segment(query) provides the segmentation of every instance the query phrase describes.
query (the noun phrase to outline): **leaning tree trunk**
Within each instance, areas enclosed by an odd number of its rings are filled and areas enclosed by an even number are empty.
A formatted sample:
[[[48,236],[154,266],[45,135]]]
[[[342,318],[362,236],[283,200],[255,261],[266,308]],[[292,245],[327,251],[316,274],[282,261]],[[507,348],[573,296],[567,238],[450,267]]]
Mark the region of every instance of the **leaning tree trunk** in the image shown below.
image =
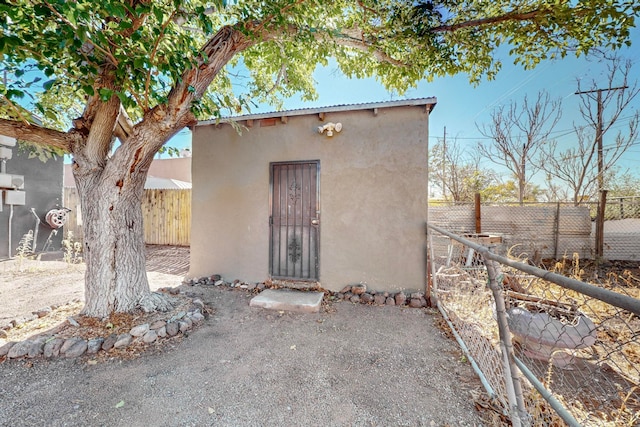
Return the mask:
[[[114,312],[129,312],[139,307],[146,311],[170,309],[171,305],[168,297],[151,292],[147,278],[143,221],[141,204],[148,167],[152,159],[141,160],[135,156],[140,150],[126,157],[134,159],[123,163],[121,157],[107,159],[104,166],[82,170],[78,164],[74,173],[79,194],[83,219],[84,257],[87,267],[85,275],[85,305],[82,314],[94,317],[104,317]]]

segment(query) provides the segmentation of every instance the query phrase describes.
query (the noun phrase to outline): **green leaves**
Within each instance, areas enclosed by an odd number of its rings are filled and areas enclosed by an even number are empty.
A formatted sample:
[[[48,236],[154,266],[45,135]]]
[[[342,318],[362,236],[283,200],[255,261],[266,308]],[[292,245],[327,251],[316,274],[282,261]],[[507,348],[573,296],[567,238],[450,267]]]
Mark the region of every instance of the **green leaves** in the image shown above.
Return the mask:
[[[200,70],[242,58],[240,70],[249,80],[235,79],[233,86],[226,69],[217,72],[204,99],[193,99],[192,111],[204,115],[243,110],[249,107],[238,94],[277,106],[281,98],[299,94],[306,100],[317,96],[312,76],[316,66],[335,57],[343,73],[354,78],[374,76],[389,89],[401,93],[421,80],[449,74],[466,73],[471,81],[494,77],[502,63],[494,57],[495,48],[508,43],[515,61],[528,69],[547,59],[573,52],[579,56],[597,48],[613,49],[628,44],[629,31],[640,11],[640,3],[632,0],[588,0],[577,2],[558,0],[498,1],[465,0],[461,2],[420,0],[309,0],[302,2],[292,0],[256,1],[156,0],[152,2],[125,2],[121,0],[91,0],[63,1],[13,0],[11,7],[0,5],[0,11],[9,18],[0,23],[0,56],[15,80],[2,92],[7,98],[16,99],[37,87],[34,76],[22,70],[27,64],[46,78],[41,91],[48,92],[64,86],[78,101],[97,94],[103,102],[117,95],[133,117],[142,117],[145,111],[167,101],[169,93],[193,68]],[[242,48],[229,56],[209,57],[202,49],[225,26],[232,26],[256,44],[244,52]],[[113,89],[95,90],[106,69],[114,75]],[[187,94],[201,96],[192,82],[188,82]]]

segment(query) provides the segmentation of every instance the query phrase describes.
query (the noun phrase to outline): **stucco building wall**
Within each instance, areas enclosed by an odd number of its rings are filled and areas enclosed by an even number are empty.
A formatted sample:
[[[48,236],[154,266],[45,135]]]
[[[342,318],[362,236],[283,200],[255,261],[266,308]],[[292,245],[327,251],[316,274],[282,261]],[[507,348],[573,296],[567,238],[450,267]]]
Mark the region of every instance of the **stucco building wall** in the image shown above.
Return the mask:
[[[286,117],[285,113],[240,124],[251,125],[239,135],[229,124],[197,126],[194,132],[192,167],[193,188],[192,211],[191,278],[218,273],[230,280],[263,281],[269,279],[269,183],[271,162],[320,160],[320,223],[319,282],[325,289],[338,290],[348,284],[364,282],[374,290],[424,290],[426,270],[426,249],[428,114],[435,101],[427,105],[396,106],[383,108],[313,113]],[[328,122],[341,122],[343,130],[331,137],[317,133],[317,127]]]
[[[0,213],[0,259],[16,255],[21,238],[31,230],[35,233],[36,219],[31,211],[32,207],[42,222],[38,226],[36,252],[40,252],[44,249],[48,238],[52,238],[46,250],[57,250],[61,249],[62,229],[52,234],[52,228],[47,225],[45,221],[46,213],[53,209],[62,208],[63,158],[51,159],[43,163],[36,157],[30,159],[27,152],[22,151],[16,145],[13,149],[13,157],[6,162],[6,170],[8,174],[24,175],[25,205],[14,205],[12,216],[10,206],[5,204]],[[8,225],[11,221],[11,243],[9,239]]]

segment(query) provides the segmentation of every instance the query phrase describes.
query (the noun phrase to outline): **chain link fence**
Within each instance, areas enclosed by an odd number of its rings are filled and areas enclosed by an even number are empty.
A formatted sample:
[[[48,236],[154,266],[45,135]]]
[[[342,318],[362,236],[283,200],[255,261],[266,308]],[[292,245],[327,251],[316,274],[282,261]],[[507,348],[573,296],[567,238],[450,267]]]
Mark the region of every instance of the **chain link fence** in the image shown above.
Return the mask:
[[[599,203],[595,202],[584,202],[576,206],[571,203],[495,203],[479,205],[440,202],[430,203],[429,214],[429,221],[433,224],[462,234],[483,233],[497,234],[501,236],[504,244],[500,249],[508,249],[537,263],[544,259],[557,259],[577,253],[582,259],[594,259],[596,252],[596,227]],[[604,209],[602,255],[605,260],[628,261],[640,261],[640,197],[628,197],[624,198],[609,198]]]
[[[589,268],[578,255],[562,257],[544,269],[533,266],[525,260],[497,254],[509,252],[500,236],[472,234],[462,237],[429,223],[429,246],[432,295],[488,391],[502,410],[501,417],[508,418],[514,426],[640,426],[640,278],[637,271],[600,271]]]

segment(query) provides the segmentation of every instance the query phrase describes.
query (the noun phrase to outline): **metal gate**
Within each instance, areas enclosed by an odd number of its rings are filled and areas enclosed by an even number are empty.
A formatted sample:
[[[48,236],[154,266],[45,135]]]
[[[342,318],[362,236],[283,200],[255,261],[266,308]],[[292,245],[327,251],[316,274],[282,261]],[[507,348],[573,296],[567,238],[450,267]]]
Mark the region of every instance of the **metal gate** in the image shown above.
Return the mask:
[[[318,281],[319,259],[319,161],[300,161],[302,162],[271,163],[270,176],[270,273],[273,278]]]

